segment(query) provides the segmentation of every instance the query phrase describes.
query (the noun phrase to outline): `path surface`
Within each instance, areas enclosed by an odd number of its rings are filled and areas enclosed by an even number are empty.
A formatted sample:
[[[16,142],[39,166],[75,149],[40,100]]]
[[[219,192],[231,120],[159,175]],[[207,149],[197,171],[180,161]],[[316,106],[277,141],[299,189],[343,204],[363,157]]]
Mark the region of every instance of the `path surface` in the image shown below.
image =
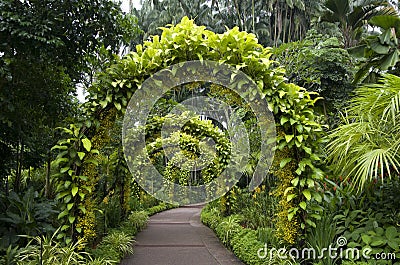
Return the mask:
[[[137,235],[134,251],[134,255],[126,258],[119,264],[123,265],[244,265],[236,257],[221,244],[219,240],[211,230],[200,222],[200,217],[201,207],[182,207],[163,212],[152,216],[149,221],[148,227]]]

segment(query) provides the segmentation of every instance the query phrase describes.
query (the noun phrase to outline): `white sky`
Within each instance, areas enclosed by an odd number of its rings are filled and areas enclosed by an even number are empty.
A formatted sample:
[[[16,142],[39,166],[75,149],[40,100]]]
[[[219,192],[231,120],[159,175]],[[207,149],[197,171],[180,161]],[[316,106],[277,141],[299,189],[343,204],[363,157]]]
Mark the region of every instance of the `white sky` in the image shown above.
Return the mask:
[[[122,4],[121,2],[121,7],[122,11],[127,12],[129,11],[129,0],[121,0]],[[133,7],[140,10],[141,6],[140,0],[131,0],[132,2]]]
[[[78,86],[77,89],[77,97],[80,102],[85,102],[85,97],[87,93],[86,92],[82,86]],[[129,12],[129,0],[121,0],[121,8],[123,12]],[[141,8],[141,5],[140,0],[131,0],[132,2],[133,7],[139,9]]]

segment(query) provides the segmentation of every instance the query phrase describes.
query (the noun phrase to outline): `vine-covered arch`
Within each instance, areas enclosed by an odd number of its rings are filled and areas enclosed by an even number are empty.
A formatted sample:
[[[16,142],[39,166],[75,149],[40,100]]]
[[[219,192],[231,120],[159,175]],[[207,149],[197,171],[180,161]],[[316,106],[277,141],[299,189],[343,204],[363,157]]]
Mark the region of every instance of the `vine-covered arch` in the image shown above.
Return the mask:
[[[257,93],[268,102],[268,108],[273,112],[278,129],[276,158],[271,170],[279,178],[279,185],[274,195],[280,198],[280,210],[276,225],[279,235],[288,242],[294,242],[300,230],[307,225],[314,225],[314,219],[318,217],[319,208],[312,201],[321,201],[321,197],[316,189],[316,180],[323,178],[322,171],[318,169],[318,134],[322,131],[320,124],[316,123],[313,107],[317,98],[302,88],[285,82],[283,69],[270,59],[271,55],[270,49],[259,45],[255,35],[240,31],[237,27],[220,34],[215,34],[185,17],[178,25],[163,28],[162,36],[154,36],[143,44],[136,46],[136,51],[129,54],[98,75],[97,80],[89,89],[88,101],[83,106],[86,117],[85,121],[77,122],[65,131],[69,136],[55,147],[60,150],[56,161],[60,169],[58,177],[68,181],[69,185],[59,186],[60,198],[64,204],[64,210],[58,217],[64,220],[63,230],[66,236],[79,237],[89,240],[95,234],[93,223],[95,202],[92,195],[98,178],[98,167],[96,159],[102,149],[110,140],[109,131],[117,118],[122,116],[131,97],[148,77],[160,70],[177,63],[195,60],[209,60],[224,63],[239,69],[252,78],[259,89],[248,93]]]

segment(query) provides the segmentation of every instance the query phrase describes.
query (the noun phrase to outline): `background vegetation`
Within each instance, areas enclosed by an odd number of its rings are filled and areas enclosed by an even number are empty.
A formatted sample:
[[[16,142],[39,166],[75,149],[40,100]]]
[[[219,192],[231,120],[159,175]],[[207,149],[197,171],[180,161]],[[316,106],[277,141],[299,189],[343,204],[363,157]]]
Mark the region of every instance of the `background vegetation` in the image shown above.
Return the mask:
[[[134,235],[145,227],[148,216],[171,207],[159,202],[144,192],[132,178],[124,159],[120,139],[123,113],[130,98],[143,81],[158,70],[178,62],[198,59],[221,60],[242,70],[258,84],[258,92],[270,104],[277,126],[277,149],[273,164],[264,182],[252,192],[246,188],[259,157],[258,146],[252,146],[252,159],[239,183],[224,196],[206,206],[202,214],[202,221],[213,229],[224,244],[247,264],[293,263],[316,264],[353,264],[357,261],[342,260],[260,259],[256,251],[266,243],[270,247],[312,247],[320,251],[343,235],[348,240],[347,247],[371,248],[373,253],[395,253],[397,260],[379,261],[379,264],[396,264],[400,258],[400,200],[398,192],[400,185],[400,89],[399,56],[400,20],[398,3],[379,0],[275,0],[255,1],[215,0],[211,1],[143,0],[140,8],[123,14],[118,4],[108,0],[42,1],[0,0],[0,264],[68,264],[65,260],[73,260],[73,264],[115,264],[132,250]],[[149,144],[157,141],[157,125],[177,103],[196,94],[225,99],[241,112],[252,139],[259,137],[254,116],[236,94],[211,84],[192,83],[178,88],[159,101],[148,124]],[[182,172],[165,162],[164,154],[155,152],[152,161],[166,177],[178,183],[200,183],[216,177],[206,171],[198,175]],[[189,125],[182,144],[189,155],[196,157],[200,135],[192,134]],[[88,95],[84,104],[76,99],[76,87],[87,89]],[[208,129],[225,139],[219,124],[208,123]],[[203,126],[203,122],[193,120],[193,126]],[[370,260],[358,260],[364,264],[377,262]]]

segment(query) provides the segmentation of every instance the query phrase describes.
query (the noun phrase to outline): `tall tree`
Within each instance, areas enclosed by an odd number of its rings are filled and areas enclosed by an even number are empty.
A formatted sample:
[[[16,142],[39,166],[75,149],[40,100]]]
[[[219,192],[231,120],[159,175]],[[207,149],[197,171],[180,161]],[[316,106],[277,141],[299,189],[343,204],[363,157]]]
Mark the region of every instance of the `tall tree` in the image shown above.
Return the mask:
[[[40,164],[48,153],[52,144],[55,140],[50,132],[65,118],[71,115],[73,108],[73,96],[76,84],[85,82],[88,73],[92,71],[93,63],[88,64],[88,57],[95,58],[99,56],[98,50],[102,48],[108,54],[108,58],[112,59],[112,54],[120,49],[121,40],[128,35],[133,33],[135,28],[130,18],[123,15],[118,5],[111,1],[105,0],[90,1],[86,0],[0,0],[0,110],[0,144],[1,160],[0,179],[10,174],[15,175],[14,188],[18,191],[22,169]]]
[[[254,33],[262,44],[272,46],[277,46],[282,43],[298,40],[303,38],[310,27],[312,18],[317,16],[318,12],[320,12],[322,0],[315,1],[305,0],[264,0],[260,1],[216,0],[209,1],[205,0],[186,1],[178,0],[166,0],[162,1],[152,0],[146,0],[142,2],[142,8],[139,10],[134,9],[132,12],[139,18],[139,24],[144,32],[142,38],[137,40],[137,43],[147,39],[151,35],[160,34],[159,28],[169,24],[178,22],[184,15],[193,18],[198,25],[205,25],[208,29],[218,33],[224,32],[225,27],[232,28],[236,26],[241,30]]]
[[[336,23],[341,31],[343,36],[343,43],[346,49],[347,48],[357,45],[362,35],[367,29],[367,22],[373,17],[377,15],[388,15],[397,13],[392,5],[386,0],[355,0],[357,1],[349,0],[327,0],[325,3],[325,11],[321,18],[324,21]]]

